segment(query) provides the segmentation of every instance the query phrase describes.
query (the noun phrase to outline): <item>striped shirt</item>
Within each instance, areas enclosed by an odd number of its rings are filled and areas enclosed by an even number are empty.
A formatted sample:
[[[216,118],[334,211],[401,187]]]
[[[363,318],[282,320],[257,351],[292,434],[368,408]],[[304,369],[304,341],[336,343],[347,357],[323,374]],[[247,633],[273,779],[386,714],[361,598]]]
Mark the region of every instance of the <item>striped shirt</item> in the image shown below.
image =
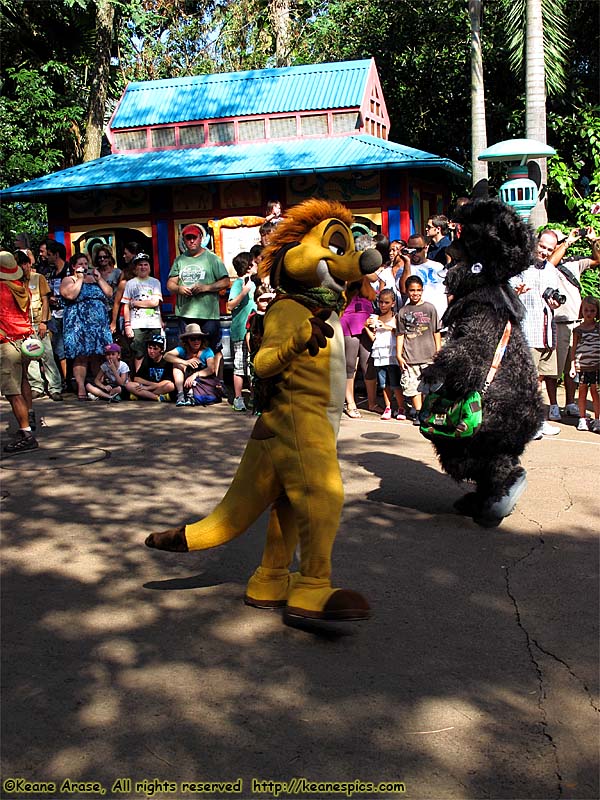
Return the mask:
[[[575,328],[574,333],[579,336],[575,356],[575,366],[578,372],[582,372],[597,371],[600,367],[600,323],[596,323],[593,329],[589,330],[585,330],[582,326]]]

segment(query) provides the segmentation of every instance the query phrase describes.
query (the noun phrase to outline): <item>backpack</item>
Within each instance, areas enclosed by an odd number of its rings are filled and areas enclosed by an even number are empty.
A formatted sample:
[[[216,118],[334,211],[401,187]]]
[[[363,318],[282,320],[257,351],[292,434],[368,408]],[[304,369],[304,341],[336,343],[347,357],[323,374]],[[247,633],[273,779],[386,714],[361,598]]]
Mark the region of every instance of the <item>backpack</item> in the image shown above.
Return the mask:
[[[495,351],[491,365],[481,392],[473,391],[465,397],[457,400],[445,397],[438,391],[425,395],[419,417],[421,434],[430,440],[434,440],[439,437],[458,439],[469,438],[476,434],[481,426],[483,413],[482,400],[495,376],[504,355],[511,334],[511,324],[508,320]]]
[[[481,395],[478,391],[474,391],[464,398],[457,400],[450,400],[437,393],[430,393],[424,397],[423,406],[419,414],[421,434],[430,440],[438,437],[455,438],[459,439],[473,436],[478,430],[482,423],[482,400]]]

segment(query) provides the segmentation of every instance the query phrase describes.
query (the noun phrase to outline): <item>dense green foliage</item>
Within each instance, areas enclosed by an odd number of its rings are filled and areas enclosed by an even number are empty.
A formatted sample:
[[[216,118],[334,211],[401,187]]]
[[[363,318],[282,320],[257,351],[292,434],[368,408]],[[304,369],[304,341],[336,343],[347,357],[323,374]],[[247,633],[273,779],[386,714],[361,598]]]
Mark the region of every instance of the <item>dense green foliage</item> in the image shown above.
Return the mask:
[[[465,0],[290,0],[290,64],[375,57],[391,119],[391,139],[450,158],[468,167],[470,159],[470,24]],[[0,0],[0,51],[2,55],[0,114],[1,186],[11,185],[80,162],[94,63],[96,3],[91,0]],[[106,121],[128,81],[272,66],[276,47],[272,0],[112,0],[115,12]],[[564,87],[548,96],[548,141],[559,153],[550,164],[550,218],[584,225],[590,199],[598,189],[598,57],[595,0],[569,0],[567,7],[567,55]],[[524,79],[509,65],[506,9],[513,0],[484,0],[482,31],[488,143],[524,135]],[[14,216],[26,213],[13,207],[4,210],[1,229],[5,240],[9,229],[25,227]],[[493,190],[503,179],[502,167],[492,166],[490,180]],[[39,207],[27,212],[39,217]]]

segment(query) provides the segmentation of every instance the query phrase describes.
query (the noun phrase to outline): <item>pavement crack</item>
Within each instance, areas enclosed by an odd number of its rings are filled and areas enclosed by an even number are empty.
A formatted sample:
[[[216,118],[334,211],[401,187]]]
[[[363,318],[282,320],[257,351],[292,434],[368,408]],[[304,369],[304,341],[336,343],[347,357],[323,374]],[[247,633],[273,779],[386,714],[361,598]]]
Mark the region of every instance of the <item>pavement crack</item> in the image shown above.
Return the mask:
[[[514,608],[517,625],[524,636],[530,661],[536,672],[538,685],[538,707],[540,715],[540,723],[542,736],[546,739],[552,750],[555,767],[555,775],[557,783],[557,798],[561,798],[563,794],[563,784],[558,749],[550,732],[547,712],[544,703],[547,696],[544,681],[544,675],[533,648],[545,653],[532,638],[522,621],[518,602],[512,590],[511,583],[511,569],[528,558],[538,549],[544,546],[544,539],[540,536],[537,544],[533,545],[525,555],[518,559],[514,560],[512,564],[504,566],[506,592]]]
[[[566,668],[569,673],[583,688],[588,697],[590,705],[596,712],[600,713],[600,708],[595,704],[593,694],[582,678],[577,675],[567,662],[562,659],[558,656],[544,648],[536,639],[530,639],[536,648],[545,655],[551,658]]]

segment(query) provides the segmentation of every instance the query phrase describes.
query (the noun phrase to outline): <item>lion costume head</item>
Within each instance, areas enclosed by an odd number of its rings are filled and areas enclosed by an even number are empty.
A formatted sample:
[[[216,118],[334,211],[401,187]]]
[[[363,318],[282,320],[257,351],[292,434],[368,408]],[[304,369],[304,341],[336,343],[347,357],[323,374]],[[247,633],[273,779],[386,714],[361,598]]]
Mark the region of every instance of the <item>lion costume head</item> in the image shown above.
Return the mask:
[[[381,263],[381,255],[375,250],[356,252],[351,226],[353,218],[349,210],[338,202],[315,199],[311,199],[289,209],[283,221],[278,224],[265,251],[260,270],[261,277],[270,276],[271,286],[289,293],[301,293],[308,289],[325,289],[341,296],[348,281],[354,281],[376,270]]]

